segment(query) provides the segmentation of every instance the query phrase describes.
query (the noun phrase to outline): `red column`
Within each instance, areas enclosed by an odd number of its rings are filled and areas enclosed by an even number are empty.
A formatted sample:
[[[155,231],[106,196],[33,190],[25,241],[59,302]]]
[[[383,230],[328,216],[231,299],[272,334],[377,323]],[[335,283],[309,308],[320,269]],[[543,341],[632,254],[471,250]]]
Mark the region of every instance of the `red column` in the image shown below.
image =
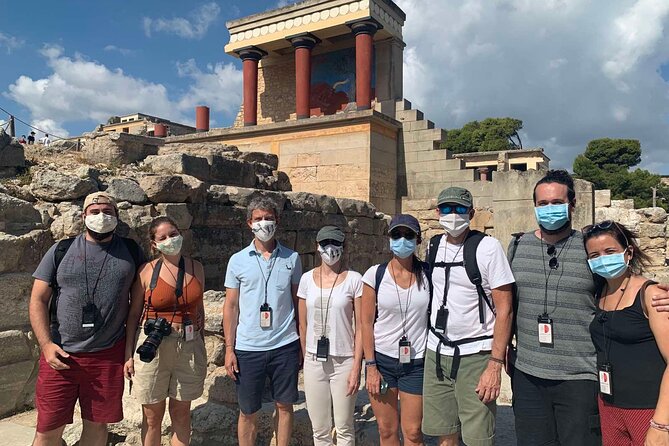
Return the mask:
[[[244,116],[244,126],[252,126],[257,124],[257,99],[258,93],[257,89],[258,83],[258,63],[267,53],[256,47],[243,48],[237,52],[243,62],[243,94]]]
[[[287,37],[295,49],[295,63],[296,85],[296,113],[298,119],[310,118],[310,96],[311,74],[311,52],[313,48],[321,40],[309,33],[303,33],[303,34]]]
[[[164,124],[156,123],[154,126],[154,136],[157,137],[166,137],[167,135],[167,128]]]
[[[209,131],[210,111],[209,107],[205,106],[197,106],[195,110],[196,114],[196,132],[205,132]]]
[[[373,37],[376,31],[382,27],[379,23],[372,19],[368,19],[358,22],[353,22],[348,24],[355,36],[356,48],[356,102],[358,110],[365,110],[371,108],[371,87],[373,64]]]

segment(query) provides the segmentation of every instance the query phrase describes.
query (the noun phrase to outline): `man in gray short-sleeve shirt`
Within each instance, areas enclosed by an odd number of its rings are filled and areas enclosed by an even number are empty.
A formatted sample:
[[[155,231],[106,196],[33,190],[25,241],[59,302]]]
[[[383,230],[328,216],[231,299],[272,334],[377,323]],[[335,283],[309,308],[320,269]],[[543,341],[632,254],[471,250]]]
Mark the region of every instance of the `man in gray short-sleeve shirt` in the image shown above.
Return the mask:
[[[145,258],[136,242],[115,235],[118,211],[114,200],[102,191],[86,196],[83,215],[86,231],[72,240],[61,241],[52,246],[42,260],[33,275],[35,279],[30,304],[30,320],[42,352],[40,360],[36,392],[38,420],[34,445],[60,445],[60,440],[65,424],[72,423],[74,405],[79,399],[83,420],[82,445],[104,445],[107,437],[107,423],[118,422],[123,418],[121,403],[123,388],[124,336],[129,304],[129,294],[136,271]],[[49,310],[49,303],[55,284],[59,290],[54,312]]]

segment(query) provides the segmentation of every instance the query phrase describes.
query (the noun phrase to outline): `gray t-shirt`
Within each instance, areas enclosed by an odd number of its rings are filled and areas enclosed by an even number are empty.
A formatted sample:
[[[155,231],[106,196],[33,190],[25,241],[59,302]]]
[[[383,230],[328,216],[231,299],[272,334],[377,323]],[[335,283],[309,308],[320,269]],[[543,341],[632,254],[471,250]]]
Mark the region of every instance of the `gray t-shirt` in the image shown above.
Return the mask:
[[[515,366],[524,373],[540,378],[556,380],[596,380],[596,354],[589,330],[589,324],[593,320],[596,307],[594,295],[595,286],[592,274],[589,269],[582,234],[574,230],[571,236],[555,244],[559,267],[552,271],[549,266],[551,255],[547,254],[548,245],[540,241],[533,232],[524,234],[521,238],[511,265],[516,282],[518,299],[517,322],[517,358]],[[546,306],[546,311],[553,322],[553,347],[540,345],[538,337],[538,316],[544,313]]]
[[[100,244],[86,240],[84,235],[79,235],[74,241],[60,263],[57,273],[57,281],[60,288],[60,294],[58,299],[56,323],[51,322],[51,335],[53,342],[61,346],[66,352],[93,352],[110,348],[124,336],[125,324],[128,315],[130,291],[137,268],[130,252],[121,238],[115,235],[110,243]],[[55,261],[56,244],[48,250],[33,275],[35,279],[51,282],[53,276],[56,272]],[[95,328],[82,328],[83,308],[91,301],[95,306]]]

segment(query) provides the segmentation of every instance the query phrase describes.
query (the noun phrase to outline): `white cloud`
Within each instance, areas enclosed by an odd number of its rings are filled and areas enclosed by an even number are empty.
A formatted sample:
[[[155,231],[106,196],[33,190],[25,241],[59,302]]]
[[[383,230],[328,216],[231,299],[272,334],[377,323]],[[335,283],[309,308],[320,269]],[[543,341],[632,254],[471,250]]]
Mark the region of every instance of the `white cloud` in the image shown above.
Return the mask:
[[[22,40],[10,35],[0,32],[0,48],[4,47],[7,54],[11,54],[13,50],[21,47],[25,42]]]
[[[111,52],[117,52],[123,56],[130,56],[136,54],[137,51],[135,50],[124,48],[119,47],[111,44],[104,47],[104,51]]]
[[[47,78],[35,79],[21,75],[3,94],[29,110],[34,125],[62,136],[66,134],[67,123],[91,119],[99,123],[106,122],[109,116],[141,112],[166,118],[177,122],[192,123],[193,107],[200,104],[208,105],[215,111],[221,112],[220,122],[234,118],[241,102],[242,78],[241,72],[232,64],[216,64],[203,71],[198,68],[194,59],[176,66],[179,75],[190,80],[187,91],[171,99],[165,86],[128,75],[120,69],[111,69],[98,62],[87,60],[82,55],[66,56],[62,47],[51,45],[43,48],[41,53],[52,72]]]
[[[31,122],[32,126],[40,130],[41,132],[50,134],[53,141],[54,137],[62,137],[64,138],[70,136],[69,132],[56,122],[51,119],[36,119]]]
[[[177,17],[171,19],[143,17],[143,22],[144,32],[150,38],[153,32],[164,32],[170,34],[175,34],[182,38],[193,39],[202,39],[207,32],[208,28],[216,21],[220,13],[220,8],[216,3],[212,2],[203,5],[189,14],[189,18]]]
[[[468,121],[500,116],[511,116],[524,120],[523,143],[524,147],[543,146],[555,167],[571,167],[574,157],[583,151],[588,141],[601,137],[639,138],[644,152],[644,163],[655,161],[661,173],[669,173],[669,162],[665,146],[669,138],[669,84],[662,79],[658,71],[660,65],[669,62],[669,3],[665,0],[622,0],[618,2],[570,0],[537,1],[533,0],[446,0],[427,2],[420,0],[395,0],[408,15],[404,30],[404,96],[426,113],[426,117],[444,128],[458,128]]]

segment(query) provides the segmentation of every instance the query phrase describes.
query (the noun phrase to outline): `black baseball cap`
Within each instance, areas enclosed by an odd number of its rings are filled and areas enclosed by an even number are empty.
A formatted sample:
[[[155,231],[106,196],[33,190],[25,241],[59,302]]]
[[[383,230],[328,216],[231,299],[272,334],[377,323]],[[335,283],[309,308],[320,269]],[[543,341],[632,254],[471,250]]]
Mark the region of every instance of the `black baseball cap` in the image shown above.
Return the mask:
[[[414,232],[419,235],[421,234],[420,224],[417,219],[413,216],[408,214],[396,214],[391,220],[389,227],[389,232],[396,228],[401,227],[406,227]]]

